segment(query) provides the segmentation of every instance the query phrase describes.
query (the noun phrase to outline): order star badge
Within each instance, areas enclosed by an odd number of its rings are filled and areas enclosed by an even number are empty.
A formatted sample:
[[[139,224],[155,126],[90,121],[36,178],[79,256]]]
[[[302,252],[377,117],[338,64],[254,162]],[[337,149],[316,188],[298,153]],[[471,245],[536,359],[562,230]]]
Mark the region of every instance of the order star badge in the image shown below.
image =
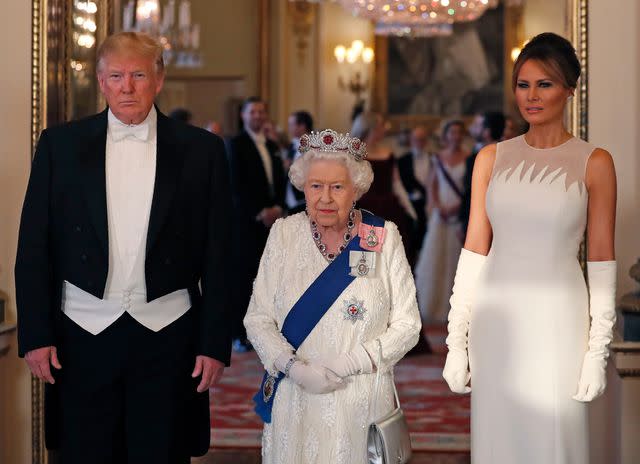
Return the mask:
[[[354,298],[349,299],[351,300],[343,300],[345,306],[343,311],[345,320],[349,320],[353,323],[359,320],[363,320],[366,310],[364,307],[364,303],[362,300],[358,300]]]

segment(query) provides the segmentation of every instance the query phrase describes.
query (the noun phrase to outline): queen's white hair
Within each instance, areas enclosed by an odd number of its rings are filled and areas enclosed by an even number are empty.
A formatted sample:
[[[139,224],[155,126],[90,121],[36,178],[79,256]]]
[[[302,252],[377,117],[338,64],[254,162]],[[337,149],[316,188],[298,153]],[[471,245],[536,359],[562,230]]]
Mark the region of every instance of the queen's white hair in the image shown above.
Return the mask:
[[[294,161],[289,170],[289,178],[291,182],[298,190],[303,191],[311,163],[317,160],[333,160],[343,163],[347,168],[352,182],[355,188],[357,200],[368,191],[373,181],[373,171],[369,162],[365,160],[360,161],[356,161],[351,154],[344,152],[331,152],[316,150],[310,150]]]

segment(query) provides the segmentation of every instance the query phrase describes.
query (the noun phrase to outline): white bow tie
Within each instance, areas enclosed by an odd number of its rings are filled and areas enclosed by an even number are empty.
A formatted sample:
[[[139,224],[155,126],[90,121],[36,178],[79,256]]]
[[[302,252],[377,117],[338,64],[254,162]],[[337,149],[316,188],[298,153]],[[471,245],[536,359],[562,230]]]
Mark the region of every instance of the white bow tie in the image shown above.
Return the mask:
[[[137,139],[143,141],[147,141],[149,133],[149,125],[144,123],[136,125],[114,124],[109,127],[111,136],[114,141],[119,141],[124,139],[127,137],[132,136]]]

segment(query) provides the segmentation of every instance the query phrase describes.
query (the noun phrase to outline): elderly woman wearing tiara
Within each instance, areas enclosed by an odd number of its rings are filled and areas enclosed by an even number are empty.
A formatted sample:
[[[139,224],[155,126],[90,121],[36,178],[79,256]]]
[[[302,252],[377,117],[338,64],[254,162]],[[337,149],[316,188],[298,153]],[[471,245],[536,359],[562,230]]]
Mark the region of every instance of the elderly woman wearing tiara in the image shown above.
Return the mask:
[[[260,265],[248,311],[244,321],[248,335],[266,370],[261,388],[255,398],[256,410],[265,422],[263,438],[263,463],[346,463],[366,462],[366,436],[372,407],[382,414],[393,409],[393,367],[417,341],[421,323],[417,307],[413,280],[396,225],[355,207],[356,202],[368,189],[373,179],[372,169],[366,159],[366,146],[360,140],[328,130],[301,137],[300,151],[303,155],[293,163],[289,175],[293,185],[304,192],[308,211],[278,220],[272,227]],[[374,398],[373,388],[377,369],[382,373],[380,395]]]

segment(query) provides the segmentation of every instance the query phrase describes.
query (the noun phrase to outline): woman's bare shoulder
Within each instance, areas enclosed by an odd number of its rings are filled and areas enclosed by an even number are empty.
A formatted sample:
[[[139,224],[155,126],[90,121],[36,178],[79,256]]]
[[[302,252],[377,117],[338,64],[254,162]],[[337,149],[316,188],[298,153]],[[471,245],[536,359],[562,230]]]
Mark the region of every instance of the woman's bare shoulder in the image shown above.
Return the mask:
[[[497,144],[489,144],[481,149],[477,155],[474,164],[474,173],[482,174],[488,176],[490,175],[493,169],[494,164],[496,160],[497,148]]]
[[[586,167],[585,180],[587,187],[604,183],[611,183],[615,184],[616,180],[616,175],[614,163],[612,155],[607,151],[601,148],[595,148],[589,156]]]

